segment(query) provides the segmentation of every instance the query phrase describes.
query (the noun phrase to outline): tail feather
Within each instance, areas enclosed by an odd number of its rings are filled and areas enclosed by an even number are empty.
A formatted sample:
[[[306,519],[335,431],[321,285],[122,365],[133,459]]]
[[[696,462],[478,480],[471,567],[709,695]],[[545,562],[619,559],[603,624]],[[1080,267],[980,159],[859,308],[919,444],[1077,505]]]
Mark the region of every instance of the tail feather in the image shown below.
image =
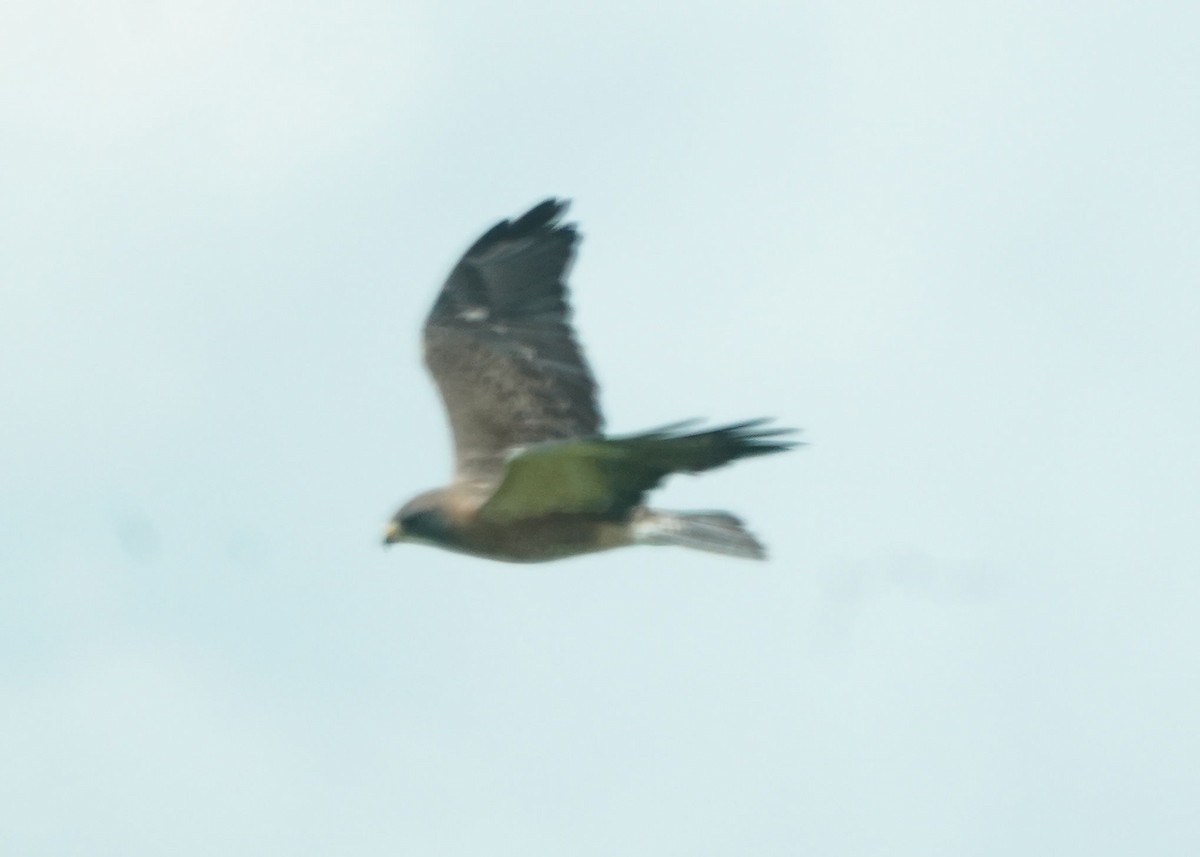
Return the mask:
[[[635,543],[651,545],[674,545],[741,558],[766,559],[765,548],[745,527],[742,521],[734,515],[722,511],[670,512],[647,510],[634,524]]]

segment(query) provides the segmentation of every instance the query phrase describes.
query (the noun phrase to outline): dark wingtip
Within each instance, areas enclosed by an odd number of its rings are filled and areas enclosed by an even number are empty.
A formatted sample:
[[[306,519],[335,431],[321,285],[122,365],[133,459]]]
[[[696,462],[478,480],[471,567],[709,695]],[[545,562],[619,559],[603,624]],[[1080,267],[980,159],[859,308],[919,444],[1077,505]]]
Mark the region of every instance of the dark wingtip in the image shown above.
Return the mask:
[[[802,431],[795,428],[771,425],[773,418],[763,417],[701,431],[692,431],[701,421],[695,418],[666,426],[651,433],[661,437],[678,437],[708,435],[733,445],[737,452],[737,457],[781,452],[808,445],[804,442],[792,437]]]
[[[497,223],[483,234],[466,252],[468,256],[482,251],[496,242],[523,238],[535,235],[540,232],[564,232],[572,239],[577,234],[574,223],[559,223],[560,219],[570,205],[570,200],[549,197],[514,219],[506,219]]]
[[[769,425],[773,418],[760,418],[729,426],[721,430],[737,440],[747,450],[747,454],[761,454],[785,451],[806,445],[806,443],[794,437],[802,430],[795,428]]]
[[[549,197],[531,208],[525,213],[512,222],[511,227],[516,233],[551,225],[563,215],[570,205],[570,200]]]

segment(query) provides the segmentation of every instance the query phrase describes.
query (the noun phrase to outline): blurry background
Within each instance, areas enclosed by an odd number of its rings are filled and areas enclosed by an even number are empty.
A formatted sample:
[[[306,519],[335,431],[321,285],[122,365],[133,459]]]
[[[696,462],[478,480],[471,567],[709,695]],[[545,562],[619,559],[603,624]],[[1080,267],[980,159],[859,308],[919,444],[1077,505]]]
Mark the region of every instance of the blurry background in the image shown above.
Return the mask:
[[[11,0],[0,7],[0,851],[7,855],[842,855],[1189,854],[1200,835],[1200,631],[1198,249],[1200,201],[1200,12],[1172,2],[508,3]],[[380,529],[400,501],[447,478],[451,457],[443,415],[418,359],[418,328],[450,264],[483,229],[549,195],[570,196],[586,239],[572,278],[578,320],[614,432],[699,416],[719,421],[769,415],[806,429],[806,450],[670,484],[661,505],[739,511],[773,550],[763,565],[675,550],[636,549],[532,568],[491,564],[414,546],[383,552]]]

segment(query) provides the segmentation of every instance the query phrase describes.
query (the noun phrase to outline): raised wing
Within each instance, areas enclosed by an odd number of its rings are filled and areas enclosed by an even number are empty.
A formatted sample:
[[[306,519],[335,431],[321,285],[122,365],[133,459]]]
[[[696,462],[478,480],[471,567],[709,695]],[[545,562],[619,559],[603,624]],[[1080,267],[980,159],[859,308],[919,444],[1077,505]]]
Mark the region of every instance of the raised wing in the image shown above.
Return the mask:
[[[512,448],[546,441],[596,436],[603,422],[596,400],[596,385],[571,328],[566,279],[578,238],[574,225],[558,222],[568,203],[549,198],[514,221],[502,220],[474,243],[451,272],[423,328],[425,359],[444,402],[454,436],[457,479],[498,479],[503,472],[505,456]]]
[[[704,471],[740,458],[784,451],[796,443],[783,437],[793,430],[765,427],[765,420],[757,420],[685,435],[682,431],[690,424],[682,424],[635,436],[545,443],[520,452],[510,459],[499,487],[478,512],[477,519],[501,523],[559,514],[593,514],[612,520],[623,520],[649,490],[655,487],[670,473]]]

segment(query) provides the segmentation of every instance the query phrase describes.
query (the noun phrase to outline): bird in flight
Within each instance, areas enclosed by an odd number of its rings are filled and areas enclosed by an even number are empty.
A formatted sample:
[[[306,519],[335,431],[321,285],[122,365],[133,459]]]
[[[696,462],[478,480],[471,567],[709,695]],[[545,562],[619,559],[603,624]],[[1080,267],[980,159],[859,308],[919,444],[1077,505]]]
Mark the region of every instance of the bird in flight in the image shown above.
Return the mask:
[[[455,473],[450,485],[422,493],[404,505],[387,525],[385,544],[414,541],[484,558],[514,562],[547,561],[629,545],[676,545],[744,558],[765,558],[764,548],[734,515],[720,511],[677,512],[652,509],[644,504],[645,495],[672,473],[706,471],[740,458],[779,452],[797,445],[786,437],[792,430],[769,427],[763,419],[699,431],[693,423],[682,423],[638,434],[612,437],[603,435],[596,384],[571,327],[566,280],[579,237],[574,224],[561,222],[567,202],[549,198],[514,220],[503,220],[484,233],[464,254],[449,275],[423,327],[424,356],[447,411],[455,448]]]

